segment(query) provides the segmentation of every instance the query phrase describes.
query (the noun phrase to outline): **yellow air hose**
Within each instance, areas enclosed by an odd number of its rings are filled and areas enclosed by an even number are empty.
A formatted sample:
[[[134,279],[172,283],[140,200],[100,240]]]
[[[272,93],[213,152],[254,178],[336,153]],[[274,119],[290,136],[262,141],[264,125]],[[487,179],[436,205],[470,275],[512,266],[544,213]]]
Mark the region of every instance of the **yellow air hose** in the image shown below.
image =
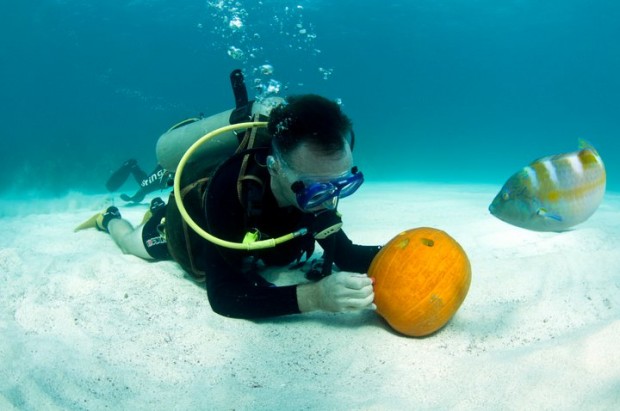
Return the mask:
[[[277,238],[257,241],[233,242],[224,240],[216,237],[201,228],[189,215],[183,203],[181,192],[181,178],[184,167],[189,159],[201,145],[205,143],[212,138],[224,133],[240,129],[245,129],[255,127],[266,127],[268,122],[245,122],[221,127],[206,134],[189,147],[181,159],[177,167],[174,180],[174,197],[179,211],[182,217],[189,226],[198,234],[205,239],[217,245],[228,248],[242,250],[252,250],[270,248],[274,247],[279,244],[293,239],[306,234],[308,229],[302,229]]]

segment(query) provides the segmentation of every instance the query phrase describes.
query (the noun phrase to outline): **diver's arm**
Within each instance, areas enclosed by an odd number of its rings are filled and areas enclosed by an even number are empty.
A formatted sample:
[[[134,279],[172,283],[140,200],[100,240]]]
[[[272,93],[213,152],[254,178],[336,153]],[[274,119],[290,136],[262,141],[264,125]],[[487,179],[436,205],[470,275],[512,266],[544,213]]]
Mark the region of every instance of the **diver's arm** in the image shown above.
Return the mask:
[[[297,286],[297,299],[300,312],[307,312],[319,310],[333,312],[357,310],[371,307],[374,299],[372,280],[364,274],[360,274],[347,272],[337,272],[326,277],[315,283],[303,284]]]
[[[206,285],[209,301],[214,312],[227,317],[251,319],[280,316],[318,310],[333,312],[347,311],[371,307],[374,297],[371,280],[364,274],[353,273],[344,271],[335,273],[315,283],[279,287],[262,285],[258,285],[226,263],[220,256],[212,254],[206,261],[211,261],[206,268]],[[263,281],[261,276],[257,281]]]
[[[144,173],[144,177],[138,181],[140,185],[139,190],[131,197],[122,193],[121,198],[125,201],[129,201],[137,203],[142,201],[147,194],[157,190],[163,190],[168,188],[168,178],[170,173],[159,164],[148,176]]]
[[[218,253],[210,253],[205,261],[209,262],[205,268],[206,276],[206,285],[209,301],[213,310],[218,314],[229,317],[250,319],[272,317],[299,313],[300,311],[297,303],[296,286],[276,287],[254,283],[240,272],[226,263]],[[263,282],[262,277],[256,281]]]
[[[381,246],[369,246],[353,244],[353,243],[342,230],[332,235],[336,236],[335,241],[334,262],[339,269],[345,271],[349,271],[359,273],[366,273],[372,261],[381,248]],[[318,240],[319,244],[324,248],[325,240]]]
[[[362,309],[371,307],[374,297],[372,281],[366,274],[372,260],[381,247],[377,246],[367,246],[355,245],[341,229],[339,232],[335,233],[334,262],[342,271],[334,273],[314,283],[299,285],[297,289],[297,298],[300,311],[305,312],[317,310],[336,312]],[[329,240],[317,240],[323,248],[329,247]]]

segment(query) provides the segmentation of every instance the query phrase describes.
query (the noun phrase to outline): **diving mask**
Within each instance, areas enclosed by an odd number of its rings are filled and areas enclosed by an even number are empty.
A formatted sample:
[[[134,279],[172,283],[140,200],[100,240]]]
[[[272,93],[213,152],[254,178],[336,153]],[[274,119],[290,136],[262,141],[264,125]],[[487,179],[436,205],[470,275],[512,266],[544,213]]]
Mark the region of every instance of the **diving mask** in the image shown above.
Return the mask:
[[[362,184],[364,180],[363,173],[358,170],[357,167],[353,167],[350,171],[334,179],[327,181],[314,181],[310,180],[306,181],[300,180],[294,182],[290,187],[295,194],[298,205],[302,210],[308,210],[322,206],[329,209],[335,209],[339,199],[349,196],[355,192]]]

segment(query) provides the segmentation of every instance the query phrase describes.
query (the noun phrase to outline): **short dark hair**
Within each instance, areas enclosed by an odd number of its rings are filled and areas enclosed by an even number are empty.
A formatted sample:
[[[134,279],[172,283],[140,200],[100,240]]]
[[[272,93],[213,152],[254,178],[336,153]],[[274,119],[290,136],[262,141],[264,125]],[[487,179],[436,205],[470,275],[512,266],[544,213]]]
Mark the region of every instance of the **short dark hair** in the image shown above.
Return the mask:
[[[312,94],[296,96],[289,96],[284,103],[274,108],[271,112],[268,124],[268,131],[272,138],[272,144],[282,155],[286,156],[302,144],[305,143],[322,152],[329,155],[343,150],[346,142],[352,133],[352,124],[350,120],[341,110],[339,104],[324,97]]]

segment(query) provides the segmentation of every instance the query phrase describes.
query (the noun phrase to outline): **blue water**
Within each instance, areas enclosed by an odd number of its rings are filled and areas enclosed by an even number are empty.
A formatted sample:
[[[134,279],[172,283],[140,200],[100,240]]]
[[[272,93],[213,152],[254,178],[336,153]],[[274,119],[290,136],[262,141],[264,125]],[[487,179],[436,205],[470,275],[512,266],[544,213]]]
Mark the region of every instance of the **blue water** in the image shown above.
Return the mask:
[[[500,185],[515,171],[538,157],[575,150],[580,137],[596,145],[608,168],[608,189],[620,191],[620,23],[620,2],[612,1],[461,0],[457,1],[277,0],[250,1],[160,0],[25,0],[1,3],[0,10],[0,87],[2,98],[0,152],[0,192],[46,196],[71,192],[102,192],[107,175],[127,158],[134,157],[148,170],[155,165],[155,143],[159,135],[180,120],[202,113],[209,115],[234,106],[227,75],[236,67],[244,69],[249,85],[278,81],[280,94],[317,93],[342,101],[345,112],[353,119],[357,137],[356,160],[369,181],[406,180],[453,183],[488,183]],[[274,67],[271,76],[255,70],[266,63]],[[231,46],[245,53],[235,59],[229,55]],[[253,96],[261,92],[252,86]]]

